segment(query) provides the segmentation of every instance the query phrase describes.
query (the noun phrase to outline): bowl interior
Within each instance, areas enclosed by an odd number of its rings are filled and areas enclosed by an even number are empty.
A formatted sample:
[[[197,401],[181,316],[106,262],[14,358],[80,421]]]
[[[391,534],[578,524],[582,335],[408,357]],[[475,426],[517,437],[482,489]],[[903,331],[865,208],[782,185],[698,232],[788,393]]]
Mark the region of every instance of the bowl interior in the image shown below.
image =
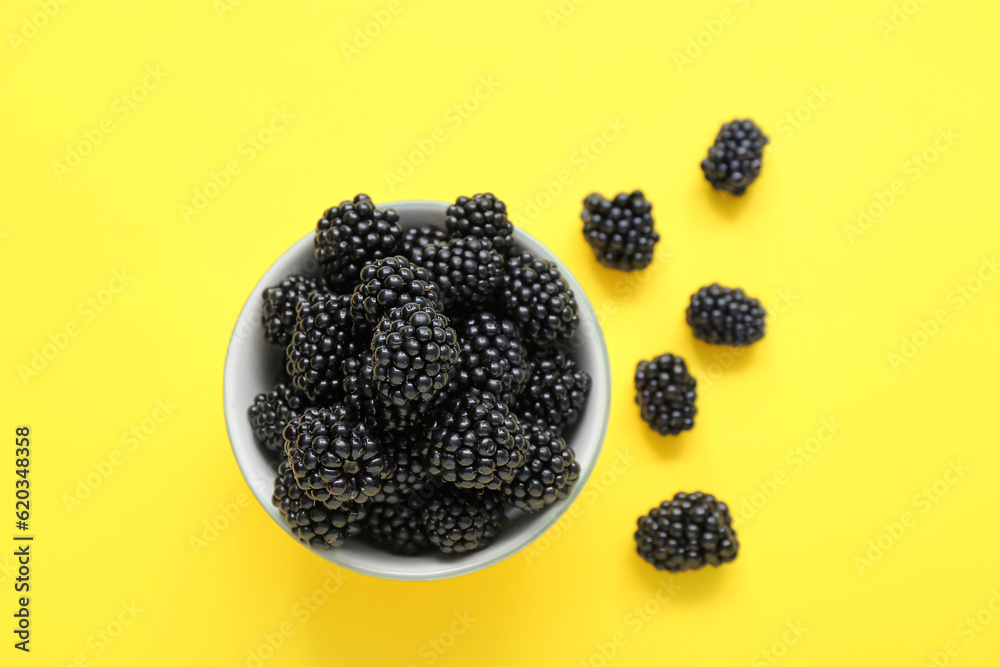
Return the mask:
[[[513,509],[508,510],[508,523],[494,542],[487,548],[470,554],[452,555],[431,552],[415,557],[398,556],[381,550],[357,538],[338,548],[315,553],[329,561],[356,572],[383,578],[406,580],[430,580],[457,576],[480,570],[512,556],[532,543],[557,521],[582,491],[601,451],[608,423],[610,403],[610,371],[607,351],[595,312],[582,288],[566,267],[545,246],[518,228],[515,237],[518,247],[556,263],[575,294],[580,313],[581,327],[567,348],[580,367],[591,375],[593,383],[580,421],[565,434],[581,466],[581,477],[568,498],[532,515]],[[246,412],[257,394],[269,391],[281,376],[284,357],[282,349],[264,341],[260,320],[261,292],[292,274],[318,275],[319,269],[313,255],[313,233],[309,233],[281,256],[261,278],[241,311],[228,350],[224,374],[224,409],[229,438],[240,469],[256,498],[273,519],[294,539],[271,501],[277,464],[274,455],[256,443]],[[403,228],[425,225],[443,227],[448,203],[410,200],[379,205],[397,209]]]

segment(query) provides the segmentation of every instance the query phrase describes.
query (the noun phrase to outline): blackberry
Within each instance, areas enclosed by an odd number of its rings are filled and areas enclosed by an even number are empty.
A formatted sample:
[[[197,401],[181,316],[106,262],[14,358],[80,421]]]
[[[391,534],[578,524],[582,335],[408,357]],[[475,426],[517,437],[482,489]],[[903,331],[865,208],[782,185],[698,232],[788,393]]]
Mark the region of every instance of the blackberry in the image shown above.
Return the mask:
[[[298,319],[286,355],[286,369],[296,387],[305,393],[308,398],[313,401],[339,397],[341,384],[341,366],[346,359],[369,347],[370,330],[360,325],[352,318],[350,308],[350,295],[330,296],[314,294],[310,299],[299,304]]]
[[[287,278],[277,285],[266,289],[263,293],[262,323],[265,339],[269,342],[284,346],[289,343],[297,318],[296,311],[299,303],[306,300],[314,293],[328,294],[323,279],[298,275],[294,275]]]
[[[475,551],[487,547],[495,538],[504,519],[503,505],[500,494],[493,492],[477,492],[453,488],[449,485],[442,485],[420,513],[420,521],[431,544],[444,553],[462,553]]]
[[[727,506],[711,495],[696,492],[691,494],[677,493],[672,500],[664,501],[646,515],[639,518],[635,538],[639,555],[658,569],[674,573],[699,569],[707,565],[718,566],[732,561],[736,558],[739,546]]]
[[[563,435],[564,431],[578,421],[591,387],[591,377],[584,371],[579,369],[575,361],[563,351],[556,349],[538,353],[532,363],[532,368],[523,393],[514,406],[515,411],[525,423],[541,423],[557,437]]]
[[[691,327],[696,338],[711,344],[727,345],[736,347],[750,345],[764,337],[766,312],[757,299],[747,296],[742,289],[723,287],[716,283],[700,289],[692,295],[686,313],[687,322]]]
[[[279,466],[272,502],[295,537],[304,544],[319,551],[342,546],[347,538],[360,534],[366,510],[354,504],[337,509],[332,509],[306,495],[297,485],[288,462],[284,460]]]
[[[381,491],[382,481],[393,473],[393,461],[386,456],[383,448],[369,424],[360,418],[354,409],[342,404],[336,404],[329,408],[308,408],[296,420],[289,423],[284,432],[286,455],[297,483],[310,497],[333,508],[349,502],[363,503]]]
[[[373,262],[362,269],[360,275],[361,282],[355,289],[351,297],[351,310],[354,317],[360,321],[366,321],[374,326],[394,308],[413,302],[434,307],[439,306],[438,288],[430,279],[430,275],[426,269],[414,265],[402,256],[392,256]]]
[[[526,512],[537,512],[550,504],[568,497],[580,474],[580,467],[564,439],[554,436],[550,431],[538,424],[533,424],[525,428],[525,437],[529,445],[525,464],[517,470],[513,479],[500,487],[506,501],[510,504]]]
[[[661,239],[655,230],[651,203],[646,200],[641,189],[630,193],[618,193],[613,200],[608,200],[598,193],[593,193],[584,200],[584,209],[581,216],[584,223],[583,232],[599,263],[605,267],[622,271],[634,271],[644,269],[652,262],[655,244]]]
[[[504,402],[510,404],[521,393],[528,375],[528,356],[522,346],[518,329],[512,321],[500,318],[488,311],[482,311],[455,322],[462,348],[456,369],[455,381],[459,387],[483,390],[495,394]]]
[[[446,228],[453,237],[473,237],[489,240],[498,253],[505,254],[514,251],[513,226],[508,218],[505,204],[491,193],[475,194],[472,198],[462,196],[458,197],[453,205],[449,206],[446,213]]]
[[[327,210],[317,224],[314,242],[316,258],[332,286],[356,284],[362,267],[378,259],[392,255],[402,235],[398,214],[394,209],[378,209],[367,195],[359,194],[350,201],[345,201]]]
[[[344,395],[344,403],[354,408],[363,416],[368,418],[387,431],[404,431],[413,427],[434,405],[434,401],[422,402],[408,402],[401,405],[395,405],[392,400],[376,391],[373,386],[374,374],[370,352],[366,351],[346,360],[342,366]]]
[[[379,324],[371,343],[374,386],[377,391],[397,405],[415,401],[428,401],[448,383],[460,351],[456,332],[450,327],[448,318],[431,308],[415,303],[409,303],[394,309]]]
[[[270,392],[258,394],[247,412],[257,440],[269,450],[275,452],[284,451],[284,439],[282,434],[287,423],[298,416],[309,404],[305,396],[293,386],[279,383]]]
[[[396,504],[379,504],[374,506],[369,513],[364,526],[365,534],[376,544],[393,553],[404,555],[416,555],[430,548],[430,544],[421,521],[420,513],[404,503]]]
[[[422,249],[428,245],[446,241],[450,238],[449,233],[440,228],[425,225],[418,227],[413,227],[405,229],[395,253],[402,256],[419,266],[422,266]]]
[[[715,189],[725,191],[740,197],[759,175],[762,166],[763,148],[770,140],[751,119],[733,121],[722,126],[713,144],[708,151],[708,156],[700,163],[705,176]]]
[[[650,361],[640,361],[635,372],[636,403],[640,406],[642,419],[647,422],[652,429],[662,435],[677,435],[681,432],[693,428],[696,413],[696,379],[689,374],[685,362],[681,357],[670,354],[664,354]]]
[[[453,239],[447,242],[426,246],[421,252],[421,261],[435,283],[440,286],[442,307],[457,304],[463,306],[480,306],[492,303],[503,285],[504,259],[492,246],[490,242],[480,238],[468,237]]]
[[[528,447],[522,426],[506,404],[501,402],[492,394],[472,390],[451,402],[442,409],[431,427],[427,464],[428,472],[463,489],[498,489],[502,483],[510,481],[519,467],[523,465]]]
[[[393,470],[389,477],[383,480],[381,489],[372,499],[379,503],[393,504],[403,502],[411,495],[423,491],[427,484],[428,473],[424,464],[424,459],[428,445],[427,434],[423,429],[416,429],[403,433],[397,434],[388,448],[386,457],[392,462]]]
[[[531,342],[543,346],[571,336],[579,326],[579,318],[574,295],[554,263],[535,257],[527,252],[515,254],[507,260],[505,280],[501,300],[508,317],[516,323]]]

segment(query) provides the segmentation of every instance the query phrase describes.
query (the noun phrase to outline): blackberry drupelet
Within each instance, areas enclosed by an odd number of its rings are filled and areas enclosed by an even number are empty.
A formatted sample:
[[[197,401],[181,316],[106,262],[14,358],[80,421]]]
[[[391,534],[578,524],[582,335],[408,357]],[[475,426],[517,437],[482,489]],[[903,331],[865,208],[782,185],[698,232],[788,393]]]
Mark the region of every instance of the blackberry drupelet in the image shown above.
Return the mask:
[[[568,446],[564,439],[554,436],[549,430],[538,424],[533,424],[525,427],[525,437],[529,445],[525,464],[517,470],[513,479],[500,487],[507,503],[526,512],[536,512],[557,501],[568,497],[580,474],[580,466],[575,460],[574,452]]]
[[[424,464],[424,460],[429,443],[427,431],[419,428],[395,434],[388,445],[386,457],[393,463],[393,470],[389,477],[383,480],[381,489],[372,499],[379,503],[392,504],[402,502],[413,494],[422,492],[428,485],[428,473]]]
[[[279,383],[267,394],[262,393],[257,396],[247,412],[257,440],[270,451],[284,452],[284,439],[282,434],[286,425],[310,405],[304,394],[293,386]]]
[[[505,254],[514,251],[513,226],[508,218],[505,204],[491,193],[475,194],[472,198],[462,196],[458,197],[453,205],[449,206],[445,223],[448,231],[453,237],[473,237],[489,240],[498,253]]]
[[[366,510],[362,507],[352,504],[336,509],[332,509],[306,495],[297,485],[288,462],[284,460],[279,466],[272,499],[272,503],[276,508],[297,539],[313,549],[319,551],[342,546],[346,539],[361,533]]]
[[[460,388],[478,389],[495,394],[504,402],[510,404],[521,392],[528,377],[528,356],[521,343],[519,330],[512,321],[500,318],[488,311],[483,311],[454,322],[462,347],[455,373],[455,381]]]
[[[692,295],[686,313],[687,322],[691,327],[696,338],[711,344],[735,346],[747,346],[763,338],[765,333],[765,322],[766,312],[757,299],[747,296],[742,289],[723,287],[716,283],[700,289]]]
[[[364,525],[365,534],[377,545],[393,553],[404,555],[416,555],[430,548],[430,544],[421,521],[420,512],[409,507],[406,503],[388,504],[380,504],[374,506],[369,513]]]
[[[685,362],[681,357],[670,354],[664,354],[650,361],[640,361],[635,372],[636,403],[640,406],[642,419],[647,422],[652,429],[662,435],[677,435],[681,432],[693,428],[697,410],[695,403],[697,395],[695,378],[690,375]]]
[[[289,423],[284,432],[286,455],[297,483],[310,497],[333,508],[351,502],[364,503],[381,491],[382,481],[393,473],[393,461],[386,456],[385,448],[378,440],[376,431],[350,407],[342,404],[336,404],[329,408],[308,408],[296,420]]]
[[[769,139],[751,119],[733,121],[722,125],[713,145],[709,148],[707,158],[702,161],[701,166],[705,176],[715,189],[725,191],[740,197],[759,175],[762,166],[763,150]]]
[[[535,257],[526,251],[509,257],[507,261],[505,278],[501,301],[507,316],[520,327],[527,340],[537,345],[544,346],[569,337],[576,331],[580,324],[575,296],[554,263]]]
[[[365,321],[374,326],[394,308],[414,302],[437,308],[439,304],[438,286],[431,282],[429,273],[426,269],[416,266],[402,256],[392,256],[374,262],[364,267],[360,273],[361,283],[355,288],[350,301],[352,314],[358,321]]]
[[[707,565],[718,566],[732,561],[736,558],[739,546],[727,506],[711,495],[696,492],[691,494],[677,493],[672,500],[664,501],[646,515],[639,518],[635,538],[639,555],[658,569],[674,573],[699,569]]]
[[[447,241],[450,237],[449,233],[441,228],[424,225],[405,229],[396,250],[396,254],[403,256],[418,266],[422,266],[422,249],[428,245]]]
[[[317,224],[314,242],[316,258],[332,286],[352,286],[358,282],[360,270],[366,265],[376,260],[392,255],[402,235],[398,213],[392,209],[379,210],[367,195],[359,194],[350,201],[345,201],[327,210]]]
[[[514,410],[525,423],[540,423],[556,436],[562,436],[567,428],[576,423],[586,402],[591,385],[591,378],[586,372],[578,368],[575,361],[566,353],[557,349],[538,352],[532,363],[532,367],[523,393],[514,406]]]
[[[651,203],[646,200],[640,189],[630,193],[618,193],[612,201],[594,192],[584,200],[584,209],[581,216],[584,223],[583,232],[599,263],[608,268],[624,271],[644,270],[652,262],[655,244],[661,239],[655,230]]]
[[[395,405],[392,400],[376,391],[373,385],[374,373],[370,352],[365,351],[345,361],[342,367],[344,395],[344,403],[356,409],[364,417],[368,418],[386,431],[405,431],[415,426],[434,405],[435,401],[421,402],[408,402],[401,405]]]
[[[350,295],[326,296],[314,294],[310,299],[299,304],[298,319],[286,353],[286,369],[296,387],[305,393],[310,400],[315,401],[339,397],[341,385],[341,366],[346,359],[369,347],[370,329],[358,324],[352,317],[350,309]]]
[[[263,293],[262,324],[265,338],[268,342],[284,346],[289,343],[297,318],[297,306],[315,293],[327,295],[328,291],[322,278],[316,278],[299,275],[294,275],[287,278],[277,285],[266,289]]]
[[[431,544],[444,553],[467,553],[487,547],[495,538],[504,519],[503,503],[500,494],[495,492],[479,492],[457,489],[447,484],[440,487],[421,512],[420,521]]]
[[[397,405],[418,401],[428,401],[449,383],[460,349],[456,332],[449,325],[449,319],[432,308],[415,303],[409,303],[391,311],[379,324],[371,343],[375,390]]]
[[[528,448],[522,427],[507,405],[489,393],[472,390],[444,406],[437,415],[430,429],[430,445],[427,456],[428,472],[463,489],[498,489],[502,483],[510,481],[519,467],[523,465]]]
[[[426,246],[421,252],[422,264],[430,274],[431,278],[440,288],[442,307],[454,305],[482,307],[492,303],[503,285],[504,259],[492,246],[489,241],[474,237],[452,239],[447,242]]]

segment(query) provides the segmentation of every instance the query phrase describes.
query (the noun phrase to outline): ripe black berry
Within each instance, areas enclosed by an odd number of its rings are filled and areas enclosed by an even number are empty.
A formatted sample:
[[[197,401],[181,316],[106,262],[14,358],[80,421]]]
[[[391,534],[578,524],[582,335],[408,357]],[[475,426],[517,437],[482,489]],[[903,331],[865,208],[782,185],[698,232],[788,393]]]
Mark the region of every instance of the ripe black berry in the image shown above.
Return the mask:
[[[480,492],[457,489],[449,485],[442,485],[421,512],[420,519],[429,541],[443,553],[463,553],[479,550],[489,545],[496,536],[504,519],[503,506],[500,494],[495,492]]]
[[[640,361],[637,366],[634,381],[637,394],[635,399],[641,410],[641,417],[654,430],[663,435],[678,435],[681,431],[690,430],[694,425],[694,416],[698,413],[695,405],[696,395],[696,380],[689,374],[685,362],[681,357],[670,354],[664,354],[650,361]]]
[[[672,500],[664,501],[638,520],[638,529],[635,536],[639,555],[660,570],[666,570],[673,573],[699,569],[707,565],[717,566],[733,561],[737,556],[739,545],[731,525],[731,518],[726,504],[717,500],[711,495],[696,492],[691,494],[677,493]]]
[[[460,348],[456,332],[450,327],[448,318],[432,308],[415,303],[409,303],[391,311],[379,324],[371,343],[374,386],[377,391],[397,405],[417,401],[428,401],[450,381],[452,371],[459,357]]]
[[[315,294],[310,299],[299,304],[298,319],[287,350],[286,369],[296,387],[314,401],[339,397],[341,384],[341,366],[345,360],[368,348],[370,341],[370,330],[353,319],[350,309],[350,295],[326,296]]]
[[[496,395],[504,402],[509,404],[521,393],[528,376],[528,360],[526,351],[522,347],[519,330],[512,321],[499,318],[488,310],[473,314],[455,322],[462,348],[456,370],[455,381],[459,387],[486,391]]]
[[[297,417],[310,403],[303,393],[294,387],[279,382],[269,393],[257,395],[249,410],[248,415],[257,440],[270,451],[283,452],[284,444],[283,431],[288,422]]]
[[[492,303],[503,285],[504,259],[492,246],[489,241],[474,237],[459,238],[443,243],[427,246],[421,252],[421,261],[435,283],[440,286],[441,304],[445,307],[453,305],[485,307]]]
[[[623,271],[632,271],[644,269],[652,262],[654,247],[660,238],[654,227],[654,221],[651,214],[652,205],[646,200],[641,190],[636,190],[632,193],[620,193],[611,201],[596,192],[584,199],[584,209],[581,216],[584,223],[583,232],[599,263],[606,267]]]
[[[572,358],[560,349],[540,351],[533,360],[531,370],[523,393],[514,406],[515,412],[527,423],[541,423],[556,436],[561,436],[566,429],[578,421],[591,387],[591,378],[586,372],[580,369]]]
[[[386,456],[392,464],[392,473],[382,481],[381,489],[372,499],[377,502],[390,504],[403,502],[412,494],[421,492],[428,484],[428,475],[424,462],[429,441],[427,431],[418,428],[395,434],[386,447]]]
[[[513,479],[501,486],[506,502],[526,512],[536,512],[557,501],[568,497],[580,474],[580,466],[575,460],[574,453],[563,439],[555,436],[547,429],[536,423],[525,427],[525,437],[529,446],[525,464],[517,470]]]
[[[347,538],[360,534],[365,513],[363,508],[352,503],[337,509],[332,509],[306,495],[297,485],[288,462],[284,460],[279,466],[272,499],[272,503],[278,510],[283,519],[298,540],[315,550],[321,551],[329,548],[342,546]]]
[[[358,281],[361,268],[375,260],[392,255],[402,235],[398,213],[392,209],[378,209],[367,195],[359,194],[351,201],[345,201],[327,210],[317,224],[315,240],[315,256],[332,286],[344,285],[351,286]]]
[[[743,195],[747,187],[755,181],[761,170],[764,146],[768,143],[769,139],[751,119],[733,121],[722,125],[713,145],[708,149],[708,157],[702,161],[701,166],[705,176],[715,189],[725,191],[737,196]]]
[[[345,361],[342,367],[344,394],[344,403],[356,409],[360,415],[387,431],[398,432],[405,432],[415,426],[435,405],[435,401],[421,402],[407,402],[400,405],[393,404],[392,400],[374,389],[374,373],[370,352],[365,351]]]
[[[447,241],[450,237],[447,231],[438,227],[425,226],[413,227],[405,229],[396,251],[397,254],[405,257],[418,266],[423,266],[421,250],[428,245]]]
[[[266,289],[263,293],[262,324],[265,339],[269,342],[284,346],[289,343],[297,318],[296,312],[299,303],[306,300],[314,293],[329,295],[323,279],[298,275],[294,275],[287,278],[277,285]]]
[[[369,513],[364,525],[365,534],[376,544],[393,553],[404,555],[416,555],[430,548],[430,544],[421,521],[420,512],[413,509],[405,503],[389,504],[375,504]]]
[[[489,240],[497,252],[505,254],[514,250],[513,227],[508,218],[505,204],[491,193],[475,194],[472,198],[462,196],[458,197],[453,205],[447,209],[446,228],[453,237],[474,237]]]
[[[438,287],[430,280],[430,275],[426,269],[414,265],[402,256],[394,256],[378,260],[364,267],[360,274],[361,283],[356,287],[351,297],[351,305],[352,313],[356,319],[365,320],[374,326],[393,309],[408,303],[415,302],[437,308],[439,304]]]
[[[687,323],[691,326],[695,337],[707,343],[734,346],[744,346],[749,345],[763,338],[765,333],[765,311],[758,300],[747,296],[742,289],[723,287],[716,283],[703,287],[691,296],[690,304],[686,312]]]
[[[501,300],[507,316],[519,326],[527,339],[537,345],[547,345],[572,335],[579,326],[579,318],[574,294],[554,263],[535,257],[527,252],[515,254],[507,260],[505,280]]]

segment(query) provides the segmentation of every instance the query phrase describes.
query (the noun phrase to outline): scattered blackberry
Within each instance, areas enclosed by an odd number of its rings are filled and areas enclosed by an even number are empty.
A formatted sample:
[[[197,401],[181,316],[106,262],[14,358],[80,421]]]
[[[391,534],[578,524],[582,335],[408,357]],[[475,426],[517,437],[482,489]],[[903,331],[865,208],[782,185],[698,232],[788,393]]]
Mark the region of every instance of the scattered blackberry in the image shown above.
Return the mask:
[[[350,308],[350,295],[328,296],[314,294],[310,299],[299,304],[298,319],[287,350],[286,369],[296,387],[305,393],[309,400],[315,400],[339,397],[341,384],[341,366],[346,359],[368,348],[371,331],[360,325],[352,318]]]
[[[449,485],[442,485],[421,512],[420,519],[430,543],[444,553],[465,553],[485,548],[493,541],[504,518],[503,505],[500,494],[493,492],[477,492],[453,488]]]
[[[514,250],[513,227],[507,216],[505,204],[491,193],[475,194],[472,198],[462,196],[458,197],[453,205],[447,209],[446,228],[453,237],[474,237],[489,240],[498,253],[505,254]]]
[[[363,503],[381,491],[382,481],[393,473],[393,461],[387,457],[372,428],[360,418],[354,409],[342,404],[336,404],[329,408],[308,408],[296,420],[289,423],[284,432],[286,454],[297,483],[309,496],[332,507],[351,502]]]
[[[515,254],[507,260],[505,280],[502,295],[502,303],[509,318],[516,322],[529,340],[538,345],[547,345],[572,335],[579,326],[579,318],[574,295],[554,263],[535,257],[527,252]]]
[[[652,429],[662,435],[678,435],[681,431],[690,430],[694,425],[694,416],[698,413],[695,404],[696,396],[696,380],[689,374],[685,362],[681,357],[670,354],[664,354],[650,361],[639,361],[635,374],[636,402],[640,407],[642,419],[647,422]]]
[[[402,236],[398,213],[392,209],[379,210],[367,195],[359,194],[350,201],[345,201],[327,210],[317,224],[314,242],[316,258],[332,286],[353,285],[358,281],[360,270],[367,264],[392,254]]]
[[[770,140],[751,119],[733,121],[722,126],[713,144],[709,149],[707,158],[702,161],[701,166],[705,176],[715,189],[725,191],[737,196],[744,194],[746,188],[757,179],[762,165],[763,148]]]
[[[405,501],[411,494],[421,492],[427,485],[428,474],[424,465],[424,459],[428,445],[427,434],[423,429],[416,429],[395,435],[387,451],[387,458],[393,463],[393,471],[390,476],[383,480],[381,489],[372,499],[379,503],[393,504]]]
[[[282,434],[287,423],[298,416],[309,404],[305,396],[294,387],[279,382],[268,394],[261,393],[257,396],[248,411],[248,415],[258,441],[271,451],[279,452],[284,450],[284,439]]]
[[[312,548],[319,551],[342,546],[347,538],[361,533],[365,510],[361,507],[354,505],[337,509],[332,509],[306,495],[297,485],[288,462],[284,460],[279,466],[272,502],[297,539]]]
[[[432,279],[440,288],[442,307],[457,304],[464,306],[482,306],[492,303],[503,285],[504,259],[487,240],[473,237],[460,238],[428,246],[421,251],[422,264],[430,274]]]
[[[691,326],[695,337],[707,343],[734,346],[747,346],[763,338],[765,333],[765,322],[766,312],[758,300],[747,296],[742,289],[723,287],[716,283],[700,288],[692,297],[686,312],[687,323]]]
[[[644,269],[652,262],[655,244],[661,239],[654,228],[654,221],[651,214],[652,207],[640,189],[630,193],[618,193],[612,201],[597,193],[590,194],[584,201],[584,209],[581,216],[584,223],[583,232],[599,263],[608,268],[624,271],[632,271]]]
[[[391,311],[379,324],[371,343],[374,386],[379,393],[391,399],[396,406],[415,401],[428,401],[449,382],[453,368],[458,359],[460,350],[456,332],[450,327],[448,318],[431,308],[415,303],[409,303]]]
[[[699,569],[707,565],[717,566],[733,561],[737,556],[739,545],[731,525],[731,518],[726,504],[717,500],[711,495],[696,492],[691,494],[677,493],[672,500],[664,501],[638,520],[638,529],[635,535],[638,554],[659,569],[674,573]]]
[[[394,308],[414,301],[437,308],[439,302],[438,288],[430,279],[430,275],[426,269],[413,265],[405,257],[393,256],[378,260],[365,266],[360,273],[361,282],[355,289],[350,300],[352,313],[359,321],[365,320],[374,326]]]
[[[289,343],[297,318],[296,311],[299,303],[306,300],[314,293],[328,294],[323,279],[297,275],[286,278],[278,285],[266,289],[263,293],[262,323],[264,330],[264,337],[269,342],[284,346]]]
[[[422,266],[422,249],[428,245],[446,241],[450,238],[449,233],[440,228],[425,225],[418,227],[413,227],[405,229],[396,251],[397,254],[405,257],[418,266]]]
[[[495,394],[504,402],[510,404],[523,389],[528,373],[528,360],[526,351],[522,348],[519,331],[512,321],[499,318],[491,312],[482,311],[455,322],[462,348],[455,375],[455,381],[459,387],[478,389]]]
[[[412,428],[434,406],[434,401],[422,402],[408,402],[401,405],[395,405],[392,400],[376,391],[373,385],[374,375],[370,352],[365,351],[345,361],[342,366],[344,394],[344,403],[356,409],[363,416],[373,421],[386,431],[405,431]]]
[[[528,447],[522,426],[506,404],[501,402],[492,394],[472,390],[446,405],[439,413],[431,428],[427,464],[428,472],[463,489],[498,489],[502,483],[510,481],[519,467],[523,465]]]
[[[364,528],[366,535],[376,544],[393,553],[404,555],[416,555],[430,548],[430,544],[421,521],[420,513],[404,503],[380,504],[374,506],[369,513]]]
[[[585,404],[591,385],[591,378],[586,372],[578,368],[574,360],[564,352],[556,349],[538,353],[533,361],[532,368],[523,393],[514,406],[515,411],[525,423],[541,423],[557,437],[563,435],[565,429],[576,423]]]
[[[517,470],[513,479],[509,482],[501,486],[506,502],[526,512],[537,512],[550,504],[568,497],[580,474],[580,466],[575,460],[574,453],[563,439],[555,436],[548,430],[536,423],[525,428],[525,437],[529,446],[525,464]]]

